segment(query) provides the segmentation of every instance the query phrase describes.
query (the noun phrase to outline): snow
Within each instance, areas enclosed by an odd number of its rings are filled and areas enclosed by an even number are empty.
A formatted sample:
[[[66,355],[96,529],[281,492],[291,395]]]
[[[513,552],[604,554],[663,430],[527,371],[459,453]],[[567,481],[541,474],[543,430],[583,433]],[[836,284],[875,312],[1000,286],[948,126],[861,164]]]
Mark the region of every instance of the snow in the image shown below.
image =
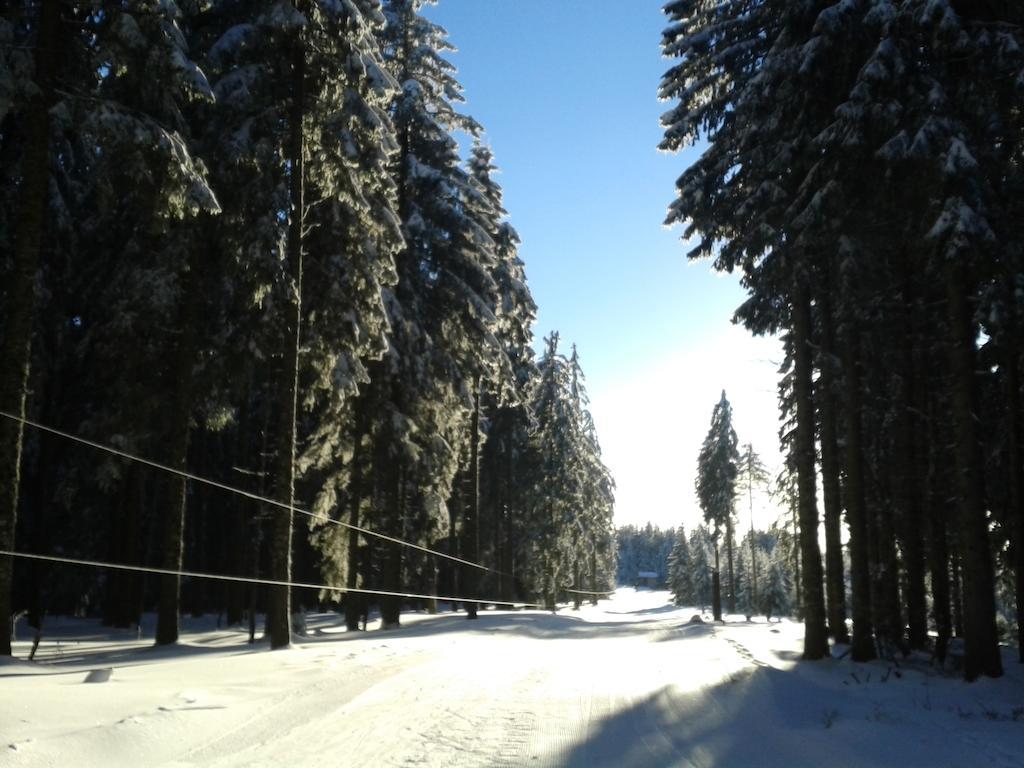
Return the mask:
[[[152,617],[146,617],[141,632],[107,630],[90,621],[50,619],[36,663],[28,663],[29,631],[19,624],[14,659],[0,663],[0,766],[255,766],[356,765],[484,766],[488,765],[685,766],[1020,766],[1024,732],[1024,672],[1007,651],[1007,676],[968,685],[921,660],[854,664],[845,658],[799,663],[802,624],[727,617],[725,624],[689,621],[698,610],[670,606],[667,592],[620,589],[612,599],[576,612],[486,611],[473,623],[460,614],[405,614],[402,630],[347,634],[336,614],[308,614],[309,633],[284,652],[249,646],[242,628],[217,629],[213,618],[185,619],[182,645],[168,650],[151,648]],[[107,682],[84,683],[90,671],[110,669]]]

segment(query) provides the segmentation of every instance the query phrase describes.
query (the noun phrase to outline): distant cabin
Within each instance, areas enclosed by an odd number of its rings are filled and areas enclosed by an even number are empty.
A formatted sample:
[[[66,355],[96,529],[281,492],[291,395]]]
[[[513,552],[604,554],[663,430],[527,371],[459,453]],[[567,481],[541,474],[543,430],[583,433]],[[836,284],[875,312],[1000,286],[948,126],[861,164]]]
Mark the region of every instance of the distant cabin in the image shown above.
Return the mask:
[[[660,581],[658,573],[653,571],[639,571],[636,577],[634,584],[636,588],[656,588]]]

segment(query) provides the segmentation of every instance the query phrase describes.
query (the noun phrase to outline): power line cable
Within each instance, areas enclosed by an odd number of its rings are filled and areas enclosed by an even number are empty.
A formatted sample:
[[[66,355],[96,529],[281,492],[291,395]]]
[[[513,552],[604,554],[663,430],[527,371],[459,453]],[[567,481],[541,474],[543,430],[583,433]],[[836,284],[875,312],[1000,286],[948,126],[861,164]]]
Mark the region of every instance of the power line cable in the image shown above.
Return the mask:
[[[288,510],[321,522],[335,525],[386,541],[411,548],[461,564],[499,575],[514,578],[512,575],[498,570],[417,544],[342,521],[318,515],[291,504],[286,503],[181,470],[84,438],[0,410],[1,416],[34,428],[150,467],[281,509]]]
[[[10,550],[0,550],[0,556],[7,556],[31,560],[124,571],[136,572],[263,585],[313,589],[322,591],[345,592],[385,597],[400,597],[410,599],[430,599],[454,602],[475,602],[531,608],[544,608],[539,604],[481,598],[457,597],[382,590],[334,586],[323,584],[287,581],[201,572],[122,564],[68,557],[19,552]]]

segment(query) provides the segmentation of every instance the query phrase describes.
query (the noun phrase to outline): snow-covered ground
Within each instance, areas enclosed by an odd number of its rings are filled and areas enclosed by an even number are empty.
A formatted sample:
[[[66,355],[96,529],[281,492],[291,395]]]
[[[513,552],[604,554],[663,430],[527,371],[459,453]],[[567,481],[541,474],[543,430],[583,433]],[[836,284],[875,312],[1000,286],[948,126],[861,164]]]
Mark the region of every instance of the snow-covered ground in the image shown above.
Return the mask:
[[[723,625],[688,622],[695,610],[672,608],[665,592],[620,590],[613,599],[577,612],[484,612],[476,623],[457,615],[404,615],[402,630],[345,634],[335,614],[309,616],[309,633],[288,650],[273,653],[246,645],[243,630],[217,630],[209,619],[188,621],[181,648],[153,649],[149,638],[111,632],[82,621],[52,622],[35,663],[26,662],[28,633],[21,627],[13,661],[0,662],[0,766],[445,766],[831,766],[1024,766],[1024,671],[1007,652],[1007,676],[968,685],[920,663],[896,667],[883,661],[865,665],[838,660],[796,664],[803,631],[798,623],[733,620]],[[106,683],[84,683],[89,670],[112,669]]]

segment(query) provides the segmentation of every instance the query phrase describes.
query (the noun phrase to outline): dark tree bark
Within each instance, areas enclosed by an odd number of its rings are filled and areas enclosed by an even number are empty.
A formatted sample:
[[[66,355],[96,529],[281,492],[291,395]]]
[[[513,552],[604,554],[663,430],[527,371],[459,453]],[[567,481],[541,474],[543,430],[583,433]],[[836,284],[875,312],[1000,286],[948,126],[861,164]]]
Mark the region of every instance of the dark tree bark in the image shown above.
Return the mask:
[[[899,571],[896,547],[896,531],[893,508],[891,504],[879,509],[876,517],[878,534],[876,540],[878,556],[879,592],[879,617],[876,621],[876,632],[880,635],[879,640],[884,641],[891,646],[888,650],[888,655],[904,648],[903,631],[904,624],[901,611],[899,591]]]
[[[903,374],[905,407],[899,425],[902,471],[897,474],[897,503],[902,512],[899,534],[904,572],[904,599],[907,615],[907,641],[910,648],[919,650],[927,647],[927,609],[925,585],[924,518],[922,502],[925,494],[921,456],[921,435],[918,413],[923,412],[918,392],[917,376],[914,371],[919,366],[911,364],[906,367]],[[918,359],[912,354],[908,359],[912,362]]]
[[[925,585],[924,516],[922,504],[922,493],[919,473],[912,471],[912,476],[915,480],[911,489],[912,496],[907,507],[907,517],[902,538],[905,587],[904,591],[907,614],[907,641],[910,648],[921,650],[928,646],[927,623],[927,605]],[[918,464],[917,448],[911,448],[910,459],[913,466]]]
[[[962,560],[957,543],[955,531],[957,509],[953,508],[949,519],[953,524],[953,530],[948,532],[947,545],[951,545],[951,584],[952,588],[951,605],[953,624],[953,637],[964,638],[964,616],[963,595]]]
[[[853,627],[851,642],[851,659],[861,662],[875,658],[874,631],[872,622],[871,585],[864,487],[862,424],[862,401],[859,334],[853,326],[847,328],[842,348],[846,399],[845,416],[845,478],[844,498],[850,535],[849,546],[851,565],[851,595]]]
[[[841,538],[841,508],[839,454],[837,435],[837,411],[835,393],[835,366],[834,359],[835,341],[831,308],[827,296],[822,299],[820,322],[821,333],[820,391],[819,396],[821,421],[820,438],[826,553],[825,562],[829,633],[837,643],[850,643],[850,638],[846,623],[846,606],[843,556]]]
[[[953,379],[952,397],[957,467],[956,478],[959,500],[958,531],[962,564],[965,643],[964,672],[968,682],[980,676],[999,677],[1003,673],[997,633],[992,554],[990,550],[976,423],[974,384],[976,351],[975,346],[976,331],[967,298],[971,285],[958,262],[946,266],[947,308],[951,333],[949,353]]]
[[[351,526],[361,526],[360,510],[363,492],[363,455],[362,442],[365,432],[362,402],[357,402],[353,422],[353,452],[351,463],[349,491],[348,524]],[[354,527],[350,527],[346,532],[347,540],[346,588],[353,589],[359,587],[359,560],[360,534]],[[356,631],[360,629],[360,619],[364,611],[365,598],[362,594],[349,591],[344,595],[344,614],[347,631]]]
[[[289,139],[287,144],[290,206],[287,245],[290,272],[293,283],[291,301],[285,302],[284,347],[278,392],[279,422],[277,437],[277,456],[274,487],[277,499],[291,506],[294,502],[297,403],[298,399],[298,362],[301,331],[302,303],[304,212],[304,144],[303,121],[305,111],[306,59],[304,43],[299,32],[291,51],[292,71],[292,100],[289,117]],[[292,566],[292,539],[294,511],[274,507],[269,542],[271,579],[290,582]],[[286,586],[273,586],[270,590],[267,612],[267,629],[272,649],[287,647],[291,641],[290,588]]]
[[[888,658],[893,657],[896,649],[902,647],[903,624],[900,614],[894,516],[892,497],[892,459],[889,448],[884,441],[881,427],[876,422],[870,431],[871,443],[869,454],[874,460],[869,466],[867,489],[869,502],[868,524],[873,585],[872,605],[874,609],[873,619],[879,653]],[[885,418],[884,413],[875,413],[876,419],[881,420]]]
[[[1004,333],[1002,363],[1007,414],[1008,434],[1007,454],[1009,503],[1010,509],[1009,522],[1013,538],[1018,646],[1018,660],[1024,664],[1024,465],[1021,452],[1021,435],[1019,350],[1016,322]]]
[[[463,506],[463,558],[472,562],[479,562],[480,472],[480,459],[481,376],[477,375],[474,385],[474,407],[470,427],[470,461],[468,481],[468,501]],[[478,598],[479,571],[475,568],[464,566],[463,595],[468,598]],[[467,612],[467,619],[476,619],[478,615],[478,604],[474,599],[463,602]]]
[[[178,329],[179,333],[171,371],[168,380],[172,388],[169,410],[166,417],[168,426],[166,462],[169,467],[185,471],[187,462],[193,394],[193,371],[197,355],[197,327],[200,311],[200,289],[194,277],[198,259],[192,255],[180,277],[182,306],[179,314]],[[165,492],[158,501],[158,523],[162,567],[169,570],[181,571],[183,563],[187,480],[182,476],[167,476]],[[179,635],[180,597],[180,577],[165,575],[160,577],[160,589],[156,633],[156,645],[165,645],[177,642]]]
[[[9,281],[0,344],[0,411],[25,419],[27,390],[31,361],[31,342],[36,302],[36,278],[46,216],[50,158],[50,111],[54,98],[55,78],[60,52],[59,42],[60,0],[41,0],[35,44],[35,82],[37,90],[26,109],[25,124],[26,145],[21,165],[19,199]],[[14,551],[23,435],[23,423],[0,417],[0,549]],[[11,642],[6,622],[12,614],[13,557],[0,556],[0,655],[11,655]]]
[[[794,293],[793,304],[794,390],[797,412],[796,441],[796,459],[799,495],[799,537],[802,566],[802,586],[805,632],[803,658],[807,660],[821,659],[829,653],[823,584],[823,571],[818,539],[818,515],[816,495],[815,448],[815,422],[812,378],[811,313],[806,287],[798,281]]]
[[[794,589],[795,597],[794,616],[801,620],[803,619],[803,596],[801,562],[799,536],[799,521],[798,517],[799,505],[798,503],[791,508],[792,526],[793,524],[792,564],[794,575]]]
[[[928,443],[931,447],[929,454],[928,478],[926,498],[929,511],[927,519],[928,562],[932,595],[932,608],[936,631],[934,655],[940,663],[944,662],[953,627],[951,611],[951,600],[947,521],[950,515],[948,508],[951,495],[947,486],[948,470],[943,447],[947,442],[944,428],[940,429],[935,415],[940,409],[934,405],[936,393],[933,393],[929,407],[929,420]]]
[[[384,590],[394,592],[401,591],[403,556],[403,550],[400,545],[385,541],[380,548],[382,585]],[[390,521],[394,524],[404,519],[405,513],[404,471],[400,465],[395,466],[393,462],[385,480],[390,487],[385,490],[385,496],[389,499]],[[397,629],[400,625],[401,597],[385,596],[380,599],[382,629]],[[401,534],[400,530],[390,529],[389,533],[396,536]]]
[[[114,506],[115,514],[110,523],[108,555],[110,562],[132,565],[143,565],[141,551],[140,511],[146,507],[146,496],[145,475],[137,465],[128,464],[125,468]],[[104,597],[103,621],[106,625],[121,628],[127,628],[138,625],[141,615],[142,589],[142,575],[134,572],[114,571],[108,575]]]

